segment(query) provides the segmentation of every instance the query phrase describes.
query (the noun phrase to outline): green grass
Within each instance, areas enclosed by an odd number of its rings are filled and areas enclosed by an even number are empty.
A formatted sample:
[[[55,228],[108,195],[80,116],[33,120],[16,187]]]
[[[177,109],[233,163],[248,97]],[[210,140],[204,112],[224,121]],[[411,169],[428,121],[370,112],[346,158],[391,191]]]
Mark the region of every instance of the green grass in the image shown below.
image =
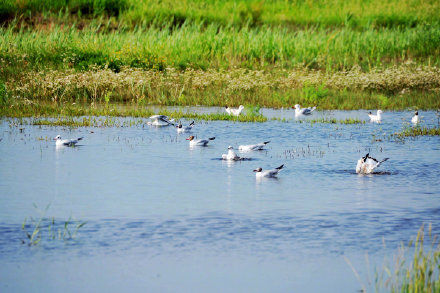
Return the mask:
[[[439,136],[440,134],[440,127],[431,127],[433,128],[427,127],[416,126],[412,127],[407,127],[403,130],[401,132],[397,132],[391,135],[395,138],[399,139],[403,139],[408,137],[427,136]]]
[[[75,239],[80,228],[81,228],[87,223],[82,221],[74,220],[70,218],[64,221],[56,221],[54,217],[50,218],[45,216],[46,213],[49,207],[49,204],[44,211],[40,211],[40,216],[37,218],[29,217],[24,219],[23,223],[21,228],[25,235],[25,240],[22,240],[22,244],[26,244],[29,246],[34,246],[42,242],[40,240],[53,241],[59,240],[66,241]],[[34,208],[38,209],[36,205],[34,203]]]
[[[440,292],[440,242],[437,236],[432,234],[432,226],[430,223],[427,232],[425,229],[424,224],[419,230],[415,239],[410,240],[408,245],[401,244],[397,253],[391,256],[385,257],[382,267],[375,267],[374,272],[374,280],[371,279],[369,272],[364,282],[349,260],[344,258],[353,271],[363,289],[358,291],[367,292],[391,292],[395,293],[428,292],[435,293]],[[367,267],[369,264],[368,257],[366,257]],[[367,270],[370,271],[368,266]]]
[[[440,244],[438,238],[432,235],[432,227],[430,224],[427,233],[424,230],[424,226],[421,227],[415,240],[411,240],[407,246],[401,245],[399,252],[394,258],[394,264],[384,264],[382,275],[377,278],[376,285],[379,288],[384,288],[392,292],[400,292],[404,293],[408,292],[440,292],[440,276],[439,272],[440,262]]]
[[[59,116],[56,118],[41,118],[28,120],[24,119],[19,120],[20,125],[25,124],[47,126],[65,126],[73,128],[84,127],[128,127],[145,124],[145,120],[131,119],[129,121],[116,119],[112,116],[100,117],[93,116],[79,117],[74,116],[70,117],[63,116]],[[243,115],[238,117],[234,117],[227,114],[204,114],[188,113],[169,111],[160,111],[155,113],[157,113],[168,116],[175,119],[181,119],[181,118],[207,121],[220,120],[243,122],[263,122],[267,121],[267,118],[263,116],[254,117],[247,115]]]
[[[83,127],[128,127],[145,123],[145,120],[135,118],[147,118],[153,115],[159,114],[166,115],[177,120],[182,118],[194,120],[200,120],[209,121],[214,120],[244,122],[265,122],[269,119],[253,110],[248,106],[247,112],[237,117],[229,115],[225,112],[204,114],[179,110],[172,111],[164,109],[154,110],[143,106],[120,104],[110,104],[112,105],[98,104],[93,105],[87,104],[76,104],[36,103],[27,103],[25,104],[17,104],[6,106],[0,106],[0,117],[19,118],[18,124],[24,124],[54,126]],[[131,117],[130,121],[122,121],[116,117]],[[21,119],[23,118],[32,118],[30,119]]]
[[[264,107],[290,107],[298,103],[304,105],[315,105],[320,109],[403,109],[414,107],[421,109],[435,109],[440,107],[437,87],[440,87],[440,70],[430,67],[421,68],[404,66],[396,68],[366,73],[355,71],[341,73],[327,74],[311,71],[294,70],[290,71],[274,70],[265,72],[236,69],[222,71],[210,70],[191,70],[181,71],[169,69],[165,72],[127,69],[117,73],[107,70],[97,70],[84,72],[68,71],[53,71],[25,72],[19,76],[10,76],[6,83],[8,102],[3,104],[1,112],[6,115],[22,108],[31,107],[40,108],[44,114],[46,105],[54,102],[61,105],[70,104],[125,103],[132,107],[142,108],[147,105],[182,106],[193,105],[218,106],[258,105]],[[65,107],[59,111],[73,108]]]
[[[32,69],[55,68],[74,68],[78,70],[87,70],[96,65],[102,68],[106,66],[117,72],[124,66],[147,69],[163,70],[167,67],[204,69],[213,68],[231,68],[238,67],[252,69],[290,68],[299,67],[331,71],[347,70],[359,65],[365,72],[376,67],[380,68],[400,64],[404,61],[413,60],[421,64],[440,65],[440,26],[426,25],[403,29],[397,28],[368,29],[360,31],[344,27],[329,29],[311,27],[293,31],[280,27],[235,28],[231,27],[221,28],[216,25],[187,24],[176,30],[169,30],[162,27],[105,33],[99,32],[99,26],[80,30],[70,27],[55,26],[49,30],[19,29],[13,25],[0,30],[0,58],[10,66],[26,65]]]
[[[367,122],[364,120],[355,119],[351,118],[348,118],[340,120],[333,118],[322,118],[322,119],[302,120],[297,121],[300,122],[307,122],[313,124],[318,123],[337,124],[347,124],[345,125],[354,124],[364,124]]]
[[[159,0],[52,0],[48,1],[36,0],[3,0],[0,5],[0,20],[7,21],[14,17],[23,18],[31,18],[35,15],[41,15],[46,18],[59,17],[60,13],[67,14],[73,18],[102,16],[107,17],[114,16],[117,22],[127,27],[159,25],[172,21],[174,27],[190,22],[202,22],[208,24],[212,23],[225,26],[238,26],[281,25],[291,27],[308,26],[397,27],[412,27],[420,24],[438,21],[440,4],[434,0],[423,1],[417,0],[362,1],[356,0],[319,0],[311,1],[253,0],[239,1],[233,0],[217,1],[213,0],[203,1],[191,0],[185,1]]]
[[[292,1],[270,0],[225,1],[117,0],[5,0],[0,3],[0,105],[10,105],[23,98],[32,102],[41,101],[95,103],[105,100],[140,105],[197,105],[216,106],[245,104],[269,107],[288,107],[295,103],[316,105],[324,109],[353,109],[366,108],[403,109],[410,107],[429,109],[439,108],[440,68],[440,2],[432,0],[396,0],[380,1],[338,0]]]

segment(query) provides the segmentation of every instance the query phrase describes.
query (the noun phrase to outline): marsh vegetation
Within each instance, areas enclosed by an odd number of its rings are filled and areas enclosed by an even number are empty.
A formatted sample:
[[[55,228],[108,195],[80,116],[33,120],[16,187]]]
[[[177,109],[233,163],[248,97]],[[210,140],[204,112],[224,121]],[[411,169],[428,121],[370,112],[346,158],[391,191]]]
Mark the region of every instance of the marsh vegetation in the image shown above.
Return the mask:
[[[357,1],[322,1],[312,4],[307,1],[244,1],[187,1],[183,2],[143,0],[70,1],[64,0],[51,1],[29,0],[23,1],[5,0],[0,5],[0,98],[2,108],[18,100],[95,103],[108,101],[142,105],[196,105],[217,106],[247,104],[268,107],[286,107],[296,103],[313,104],[325,109],[354,109],[365,108],[402,109],[415,106],[422,109],[439,108],[440,22],[438,1],[370,1],[362,4]]]

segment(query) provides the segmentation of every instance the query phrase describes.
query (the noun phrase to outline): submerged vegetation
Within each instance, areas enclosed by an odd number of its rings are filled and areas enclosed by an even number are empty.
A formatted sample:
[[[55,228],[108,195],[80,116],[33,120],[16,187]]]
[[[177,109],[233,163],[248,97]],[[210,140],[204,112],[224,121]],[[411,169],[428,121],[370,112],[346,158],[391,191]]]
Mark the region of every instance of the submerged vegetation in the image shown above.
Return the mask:
[[[353,109],[366,108],[403,109],[409,107],[428,109],[440,107],[439,95],[440,87],[440,16],[437,12],[440,8],[439,1],[403,0],[378,1],[336,0],[300,1],[227,1],[85,0],[5,0],[0,3],[0,109],[22,100],[78,103],[121,102],[133,105],[196,105],[217,106],[247,104],[268,107],[286,107],[297,103],[318,105],[321,109]]]

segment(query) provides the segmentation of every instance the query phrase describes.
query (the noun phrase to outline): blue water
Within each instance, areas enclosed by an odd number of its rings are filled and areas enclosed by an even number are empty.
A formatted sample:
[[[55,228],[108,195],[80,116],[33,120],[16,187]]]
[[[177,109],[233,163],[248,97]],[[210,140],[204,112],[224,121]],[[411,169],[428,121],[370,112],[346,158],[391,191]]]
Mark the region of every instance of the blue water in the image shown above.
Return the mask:
[[[292,111],[263,109],[265,116],[286,118],[289,122],[237,123],[224,121],[198,122],[192,132],[200,138],[217,137],[208,147],[190,149],[185,134],[178,135],[173,127],[155,128],[142,123],[132,127],[88,128],[45,127],[13,124],[8,118],[0,121],[0,291],[5,292],[77,292],[81,291],[218,292],[354,292],[362,286],[344,259],[350,260],[365,280],[368,270],[381,265],[384,256],[396,254],[398,245],[413,238],[422,224],[432,223],[434,233],[440,232],[440,151],[440,137],[423,137],[402,142],[388,139],[388,135],[402,129],[412,116],[411,112],[385,112],[382,124],[340,125],[300,123],[294,120]],[[21,227],[25,217],[31,232],[31,218],[54,218],[56,224],[52,229],[63,231],[63,222],[69,219],[87,222],[72,240],[53,240],[47,237],[48,220],[43,221],[43,237],[38,245],[30,246]],[[271,140],[264,151],[241,154],[251,160],[229,163],[218,160],[230,145],[249,144]],[[373,175],[361,176],[354,173],[356,161],[367,152],[377,158],[391,158]],[[367,111],[325,111],[314,113],[313,118],[328,117],[365,119]],[[285,164],[277,179],[257,181],[252,170],[258,167],[273,168]],[[58,134],[65,138],[85,136],[79,147],[57,149],[51,139]],[[438,124],[435,112],[423,112],[423,126],[433,126]],[[188,111],[218,111],[214,109],[187,108]],[[367,266],[364,256],[368,254],[371,263]]]

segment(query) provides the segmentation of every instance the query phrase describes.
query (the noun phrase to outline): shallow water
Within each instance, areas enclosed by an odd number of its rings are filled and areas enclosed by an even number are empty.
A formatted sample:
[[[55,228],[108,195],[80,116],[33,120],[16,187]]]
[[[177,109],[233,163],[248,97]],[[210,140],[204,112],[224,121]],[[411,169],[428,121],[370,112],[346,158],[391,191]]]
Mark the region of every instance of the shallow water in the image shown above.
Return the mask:
[[[155,128],[144,124],[122,128],[87,128],[71,129],[63,127],[16,126],[4,118],[0,125],[0,262],[0,288],[1,292],[32,291],[56,292],[101,291],[136,291],[293,292],[356,292],[361,286],[343,257],[349,258],[364,279],[368,275],[364,255],[369,254],[372,268],[380,266],[383,255],[393,255],[399,243],[411,239],[423,223],[432,223],[434,232],[440,232],[439,137],[425,137],[398,142],[387,139],[388,135],[401,129],[412,116],[411,112],[385,112],[383,123],[351,125],[297,123],[293,119],[293,111],[262,109],[265,116],[292,119],[288,122],[238,123],[223,121],[197,122],[192,133],[200,138],[217,137],[207,147],[190,149],[185,134],[177,135],[173,127]],[[55,217],[55,229],[62,229],[63,221],[70,218],[88,222],[79,231],[74,240],[51,240],[44,233],[40,243],[32,247],[21,243],[27,239],[21,228],[24,218],[39,217]],[[264,151],[241,154],[248,160],[229,163],[219,160],[229,145],[249,144],[271,140]],[[356,161],[367,152],[379,159],[390,157],[374,175],[361,176],[354,173]],[[325,117],[341,119],[350,118],[365,119],[366,111],[325,111],[314,113],[311,119]],[[85,137],[79,147],[57,149],[50,139],[58,134],[64,137]],[[257,181],[252,170],[258,167],[273,168],[285,164],[278,178]],[[435,112],[423,112],[423,125],[438,125]],[[184,110],[211,112],[219,109],[192,107]]]

